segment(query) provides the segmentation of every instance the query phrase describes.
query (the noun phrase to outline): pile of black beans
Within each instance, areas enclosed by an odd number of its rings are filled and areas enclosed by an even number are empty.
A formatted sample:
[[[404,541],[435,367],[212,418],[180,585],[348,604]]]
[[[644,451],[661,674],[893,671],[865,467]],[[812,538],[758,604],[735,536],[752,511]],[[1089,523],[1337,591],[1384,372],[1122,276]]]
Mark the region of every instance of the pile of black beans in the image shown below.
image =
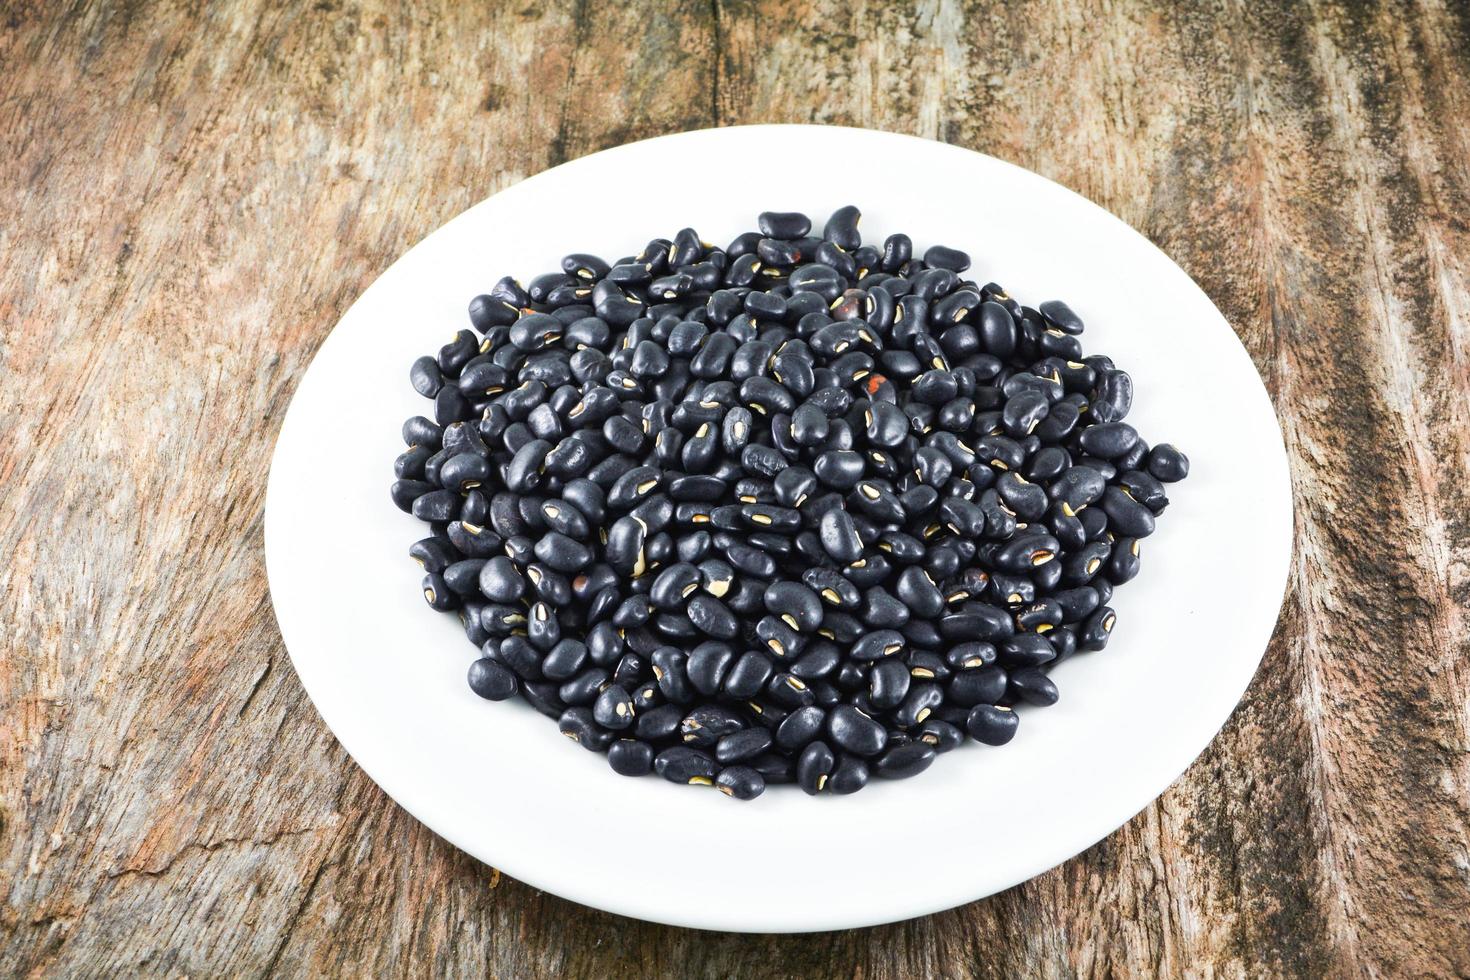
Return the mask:
[[[807,792],[853,793],[876,777],[912,777],[967,738],[1002,746],[1017,732],[1016,704],[1049,705],[1059,696],[1048,670],[1078,652],[1102,650],[1114,625],[1113,590],[1139,572],[1140,545],[1167,504],[1164,485],[1187,475],[1188,459],[1170,445],[1149,446],[1124,419],[1132,405],[1132,379],[1104,355],[1082,355],[1080,318],[1062,301],[1024,307],[996,284],[967,280],[968,255],[936,244],[917,257],[907,235],[864,246],[856,207],[840,208],[816,237],[805,214],[768,212],[722,249],[688,228],[613,263],[581,253],[524,286],[509,276],[469,304],[470,328],[411,366],[411,384],[434,404],[432,416],[407,420],[391,498],[432,528],[409,552],[424,567],[423,595],[432,608],[456,612],[481,655],[468,670],[471,689],[491,701],[520,696],[624,775],[657,774],[750,800],[769,783],[797,783]]]

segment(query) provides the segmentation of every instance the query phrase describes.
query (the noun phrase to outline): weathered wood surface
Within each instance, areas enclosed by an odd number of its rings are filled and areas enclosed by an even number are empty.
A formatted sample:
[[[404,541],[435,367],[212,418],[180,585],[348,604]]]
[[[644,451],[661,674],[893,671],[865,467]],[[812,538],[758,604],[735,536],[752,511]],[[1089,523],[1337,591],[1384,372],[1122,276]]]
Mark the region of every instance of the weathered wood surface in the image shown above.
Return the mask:
[[[1150,975],[1439,976],[1470,973],[1470,277],[1470,7],[1455,0],[1375,4],[1198,2],[766,2],[430,4],[258,3],[224,5],[7,3],[0,10],[0,856],[0,975],[312,974],[1046,976]],[[544,167],[623,141],[695,127],[753,121],[823,121],[911,132],[987,151],[1055,178],[1111,209],[1156,241],[1204,286],[1247,343],[1277,402],[1296,480],[1297,548],[1289,596],[1262,669],[1226,731],[1172,789],[1115,835],[1058,869],[984,902],[893,927],[811,937],[741,937],[661,928],[583,909],[493,873],[416,825],[351,764],[313,711],[290,667],[268,605],[260,529],[267,464],[285,404],[314,351],[352,299],[407,246],[474,201]]]

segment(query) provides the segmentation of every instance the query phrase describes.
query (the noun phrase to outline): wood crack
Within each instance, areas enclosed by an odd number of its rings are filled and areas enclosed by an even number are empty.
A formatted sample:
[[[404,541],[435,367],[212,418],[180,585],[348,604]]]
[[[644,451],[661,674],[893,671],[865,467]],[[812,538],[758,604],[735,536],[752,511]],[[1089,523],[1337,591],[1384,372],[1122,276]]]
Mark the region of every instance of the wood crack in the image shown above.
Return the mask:
[[[186,844],[159,866],[150,868],[123,868],[106,872],[106,879],[115,880],[131,876],[158,877],[168,874],[185,855],[194,851],[209,853],[232,847],[268,847],[290,838],[318,832],[322,828],[306,827],[287,830],[260,838],[248,836],[242,837],[228,837],[206,842],[191,842]]]
[[[273,670],[275,658],[271,656],[255,678],[249,691],[236,713],[237,721],[241,718],[254,700],[264,682]]]

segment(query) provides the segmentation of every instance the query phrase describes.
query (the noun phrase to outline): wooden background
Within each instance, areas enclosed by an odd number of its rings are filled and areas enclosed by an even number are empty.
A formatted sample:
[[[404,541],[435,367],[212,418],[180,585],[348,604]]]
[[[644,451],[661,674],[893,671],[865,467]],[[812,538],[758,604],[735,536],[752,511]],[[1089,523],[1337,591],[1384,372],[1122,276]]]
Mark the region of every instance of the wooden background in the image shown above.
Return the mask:
[[[1470,5],[1457,0],[1373,4],[1053,0],[971,3],[522,0],[492,5],[346,2],[120,5],[8,0],[0,9],[0,976],[145,975],[860,976],[1441,976],[1470,974],[1470,318]],[[334,743],[295,678],[270,612],[262,554],[262,502],[273,439],[296,381],[347,304],[406,247],[475,201],[558,162],[629,140],[697,127],[761,121],[830,122],[914,133],[989,152],[1061,181],[1125,218],[1192,273],[1235,326],[1272,391],[1293,460],[1297,555],[1280,625],[1253,685],[1225,732],[1173,788],[1116,834],[1060,868],[987,901],[892,927],[817,936],[743,937],[658,927],[583,909],[501,876],[437,840],[376,789]]]

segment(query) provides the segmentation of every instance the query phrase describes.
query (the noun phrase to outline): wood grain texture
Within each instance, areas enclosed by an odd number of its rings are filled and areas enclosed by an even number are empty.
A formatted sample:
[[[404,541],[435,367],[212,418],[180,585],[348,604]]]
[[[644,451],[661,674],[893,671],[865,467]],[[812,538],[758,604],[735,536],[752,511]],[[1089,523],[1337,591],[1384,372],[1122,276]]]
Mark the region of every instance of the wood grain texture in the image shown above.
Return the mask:
[[[1470,6],[1451,0],[1375,4],[1014,0],[621,3],[578,0],[492,4],[256,3],[225,4],[4,4],[0,15],[0,550],[0,975],[74,975],[919,976],[1445,976],[1470,974],[1470,196]],[[842,123],[919,134],[993,153],[1065,183],[1137,226],[1196,278],[1241,335],[1273,393],[1290,453],[1297,505],[1295,566],[1283,616],[1259,674],[1226,730],[1172,789],[1118,832],[1060,868],[984,902],[892,927],[808,937],[741,937],[657,927],[583,909],[520,884],[460,854],[409,818],[352,765],[319,720],[292,672],[269,608],[260,531],[267,463],[286,403],[310,357],[352,299],[405,248],[471,203],[549,165],[628,140],[707,125],[778,121]]]

